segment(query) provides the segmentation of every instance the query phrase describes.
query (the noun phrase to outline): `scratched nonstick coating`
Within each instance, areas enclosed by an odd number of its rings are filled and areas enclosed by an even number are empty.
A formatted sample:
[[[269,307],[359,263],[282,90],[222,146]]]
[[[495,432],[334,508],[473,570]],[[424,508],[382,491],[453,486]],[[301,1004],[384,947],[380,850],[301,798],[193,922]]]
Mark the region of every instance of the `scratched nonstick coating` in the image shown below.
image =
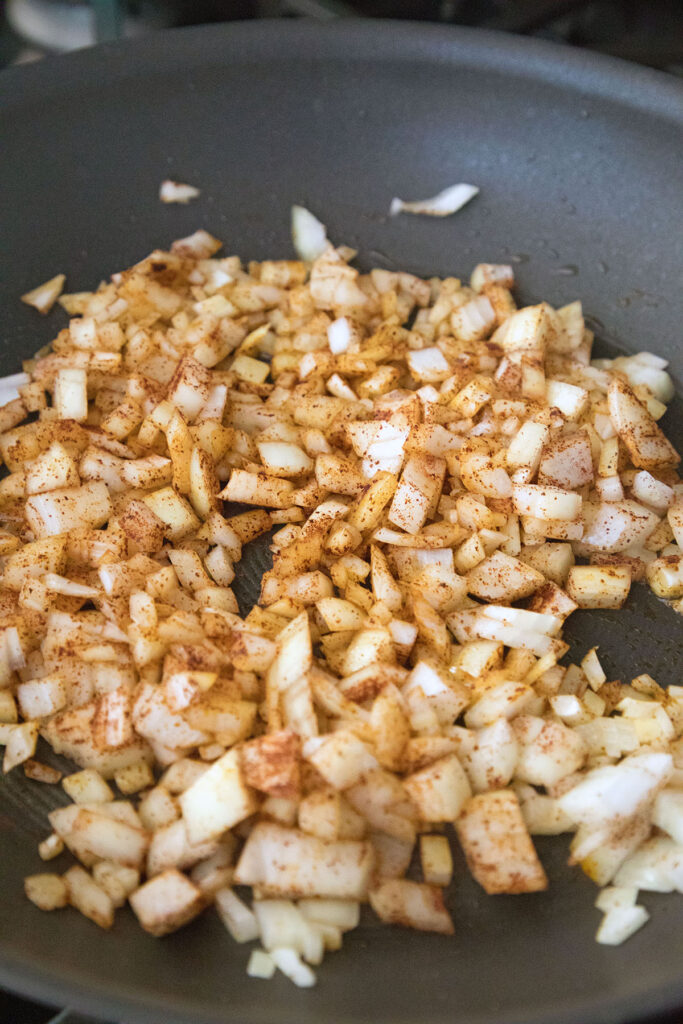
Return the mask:
[[[186,30],[90,51],[0,73],[0,291],[2,372],[12,372],[62,326],[58,313],[44,321],[17,301],[20,294],[59,271],[67,273],[69,290],[92,288],[103,277],[202,225],[225,240],[226,250],[251,258],[290,256],[288,210],[293,201],[306,204],[325,220],[332,238],[358,247],[360,266],[398,266],[421,274],[468,274],[478,260],[514,262],[522,300],[563,303],[580,296],[604,351],[650,349],[668,356],[679,381],[683,367],[680,296],[683,226],[683,106],[679,84],[653,72],[545,44],[467,30],[362,22],[331,25],[279,22]],[[53,1003],[69,1004],[102,1019],[175,1024],[415,1024],[615,1024],[683,1004],[683,898],[645,895],[653,920],[620,950],[595,946],[594,886],[579,872],[568,868],[566,837],[537,842],[552,883],[548,894],[487,898],[468,877],[457,851],[455,881],[448,896],[457,929],[453,939],[379,926],[370,916],[324,964],[317,988],[302,993],[280,976],[267,983],[245,977],[248,950],[232,943],[213,913],[163,941],[150,938],[124,910],[108,935],[74,912],[42,914],[22,897],[21,879],[42,867],[35,849],[59,792],[24,779],[20,771],[0,780],[0,984]],[[567,632],[579,656],[594,643],[612,679],[649,671],[663,683],[680,683],[681,619],[639,586],[623,612],[576,613]],[[387,217],[391,196],[424,197],[458,180],[479,184],[481,195],[455,217],[438,220]],[[243,610],[253,602],[268,555],[264,543],[246,552],[235,586]],[[163,206],[156,198],[164,177],[196,184],[202,197],[187,207]],[[680,401],[664,421],[672,440],[681,441]]]

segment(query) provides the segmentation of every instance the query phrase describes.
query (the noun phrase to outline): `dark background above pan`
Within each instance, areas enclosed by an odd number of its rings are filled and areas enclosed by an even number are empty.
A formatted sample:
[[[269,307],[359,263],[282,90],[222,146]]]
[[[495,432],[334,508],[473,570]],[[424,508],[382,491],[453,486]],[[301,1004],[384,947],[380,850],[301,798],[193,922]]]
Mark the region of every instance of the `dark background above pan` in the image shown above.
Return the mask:
[[[541,37],[619,57],[678,74],[683,74],[683,4],[678,0],[6,0],[4,21],[0,12],[0,64],[49,50],[69,49],[84,45],[84,35],[104,41],[124,33],[137,34],[157,28],[279,16],[306,16],[324,20],[336,17],[407,18],[417,20],[488,28]]]

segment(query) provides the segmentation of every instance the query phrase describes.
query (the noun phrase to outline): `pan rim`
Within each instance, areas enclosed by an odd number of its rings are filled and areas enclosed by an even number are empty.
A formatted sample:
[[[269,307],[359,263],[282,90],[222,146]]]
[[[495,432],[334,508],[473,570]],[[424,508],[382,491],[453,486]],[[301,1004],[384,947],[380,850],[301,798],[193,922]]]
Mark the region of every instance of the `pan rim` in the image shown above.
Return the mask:
[[[38,62],[0,71],[0,112],[24,104],[44,102],[46,85],[51,94],[100,86],[103,78],[125,80],[149,77],[153,61],[157,72],[173,68],[177,73],[177,53],[182,52],[185,70],[204,69],[222,61],[226,39],[234,40],[242,62],[262,60],[266,54],[269,61],[284,62],[329,60],[385,62],[422,60],[535,79],[557,86],[573,86],[587,95],[612,101],[683,125],[683,82],[666,73],[595,52],[566,47],[551,41],[465,26],[430,25],[423,22],[350,18],[327,22],[269,19],[159,30],[135,39],[115,41],[64,54],[51,55]],[[133,58],[144,53],[146,66]],[[310,49],[302,53],[295,49],[297,43]]]
[[[68,978],[37,961],[15,958],[0,945],[0,986],[27,998],[52,1006],[66,1006],[66,1012],[92,1014],[95,1021],[118,1021],[122,1024],[158,1024],[161,1014],[165,1024],[226,1024],[226,1017],[219,1007],[199,1009],[191,998],[182,1006],[176,997],[167,997],[158,991],[154,996],[118,986],[115,996],[100,983],[72,969]],[[608,995],[600,1000],[582,1001],[580,995],[565,1000],[563,1004],[541,1005],[532,1011],[498,1012],[494,1024],[632,1024],[653,1020],[661,1015],[680,1010],[683,993],[683,982],[675,982],[656,990],[661,998],[653,1002],[650,990],[619,996]],[[289,1024],[294,1024],[295,1017],[284,1018],[279,1011],[265,1017],[262,1003],[248,1019],[243,1017],[235,1024],[282,1024],[283,1019]],[[469,1024],[491,1024],[494,1019],[488,1009],[468,1017]],[[359,1018],[336,1014],[328,1016],[328,1024],[354,1024]],[[446,1024],[451,1019],[444,1012],[426,1018],[434,1024]],[[392,1024],[412,1024],[414,1018],[407,1011],[405,1016],[393,1019]]]
[[[661,73],[630,65],[618,59],[567,49],[545,41],[473,29],[400,22],[371,22],[352,19],[331,24],[271,21],[178,29],[52,58],[33,66],[5,70],[0,77],[0,113],[8,113],[20,106],[44,101],[46,91],[76,92],[101,85],[101,79],[124,81],[167,72],[181,53],[187,72],[219,63],[228,43],[240,51],[240,59],[256,61],[265,51],[270,59],[291,62],[296,42],[306,51],[300,56],[303,61],[318,60],[427,61],[528,78],[568,88],[683,125],[683,85]],[[48,1002],[64,1002],[65,996],[84,1012],[127,1017],[131,1024],[143,1024],[164,1013],[169,1024],[181,1021],[177,1001],[165,1003],[160,993],[153,999],[120,987],[116,996],[104,984],[73,971],[67,978],[28,956],[16,957],[1,939],[0,984]],[[581,1002],[580,995],[556,1008],[543,1007],[523,1014],[525,1024],[570,1024],[579,1020],[586,1024],[610,1024],[672,1009],[683,1002],[683,981],[650,991],[637,996],[608,997],[601,1004]],[[214,1022],[220,1018],[206,1009],[203,1018],[195,1008],[192,1019]],[[520,1014],[498,1016],[497,1024],[519,1024]],[[471,1017],[472,1024],[492,1020],[488,1012]],[[143,69],[138,57],[143,54],[146,62]]]

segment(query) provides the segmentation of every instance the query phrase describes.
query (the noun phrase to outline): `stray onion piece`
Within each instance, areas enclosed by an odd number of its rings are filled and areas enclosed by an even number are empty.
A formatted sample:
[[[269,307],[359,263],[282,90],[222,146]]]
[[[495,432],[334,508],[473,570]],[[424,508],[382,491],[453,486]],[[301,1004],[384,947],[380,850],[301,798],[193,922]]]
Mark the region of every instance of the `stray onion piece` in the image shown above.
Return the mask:
[[[598,942],[618,944],[648,920],[638,890],[683,891],[683,687],[662,688],[646,673],[625,682],[609,679],[594,648],[578,664],[564,665],[563,623],[576,608],[619,608],[640,580],[680,613],[683,595],[683,488],[676,472],[679,457],[657,424],[673,392],[664,361],[648,353],[594,362],[580,304],[516,307],[512,267],[480,263],[468,283],[376,269],[363,275],[351,266],[352,249],[332,247],[320,222],[301,208],[292,211],[296,245],[306,261],[219,258],[220,242],[203,230],[147,257],[92,292],[61,296],[70,325],[3,387],[11,397],[0,409],[0,451],[8,473],[0,484],[0,601],[0,733],[5,769],[63,787],[72,802],[51,812],[39,858],[49,862],[66,848],[76,861],[64,874],[39,871],[26,879],[26,895],[43,911],[72,906],[105,929],[127,901],[148,933],[159,937],[181,927],[211,905],[237,943],[259,942],[248,957],[248,974],[267,979],[278,969],[301,987],[316,983],[315,968],[358,923],[362,903],[388,923],[449,934],[454,926],[443,895],[453,876],[452,842],[460,842],[473,877],[489,894],[536,892],[549,884],[532,842],[535,835],[570,833],[570,858],[600,886]],[[259,603],[242,617],[232,590],[244,546],[269,532],[274,565],[263,576]],[[39,736],[80,767],[65,777],[38,760]],[[406,877],[415,852],[420,870]],[[234,887],[252,886],[248,902]]]
[[[168,204],[176,203],[181,204],[186,204],[192,200],[200,196],[200,190],[192,185],[180,183],[167,179],[161,182],[159,194],[159,198],[161,202]]]
[[[457,212],[473,199],[479,192],[479,187],[463,183],[448,187],[429,199],[413,201],[405,201],[399,198],[393,198],[390,207],[390,215],[394,216],[401,213],[406,213],[439,217],[449,216]]]
[[[66,279],[65,274],[59,274],[20,297],[21,301],[31,306],[44,315],[49,313],[55,303],[63,290]]]
[[[326,233],[326,228],[307,208],[294,204],[291,211],[291,229],[293,245],[300,259],[311,263],[324,253],[330,246]]]

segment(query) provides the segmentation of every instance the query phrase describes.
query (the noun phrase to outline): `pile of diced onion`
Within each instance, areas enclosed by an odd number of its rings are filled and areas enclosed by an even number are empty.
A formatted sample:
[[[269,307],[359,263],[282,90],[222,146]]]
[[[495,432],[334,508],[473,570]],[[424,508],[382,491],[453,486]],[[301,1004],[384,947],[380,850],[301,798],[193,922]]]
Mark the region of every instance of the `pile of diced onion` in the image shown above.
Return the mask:
[[[307,260],[248,263],[215,256],[221,244],[203,230],[155,253],[92,292],[60,296],[71,321],[51,345],[0,386],[0,452],[9,473],[0,482],[0,741],[5,745],[4,768],[62,787],[73,803],[54,809],[40,855],[46,862],[68,851],[78,863],[26,879],[27,896],[44,911],[71,905],[105,929],[127,900],[145,930],[158,936],[174,931],[212,904],[237,942],[256,941],[247,970],[266,978],[278,968],[302,987],[315,983],[314,966],[358,923],[362,903],[388,923],[449,934],[454,927],[443,897],[453,873],[451,843],[459,842],[472,875],[488,894],[534,892],[548,885],[532,836],[571,832],[570,856],[601,888],[599,942],[620,943],[648,919],[637,890],[683,891],[683,687],[662,688],[646,673],[626,681],[607,678],[595,648],[577,665],[564,665],[563,621],[577,608],[619,609],[641,580],[671,604],[671,629],[683,604],[683,487],[675,470],[680,458],[657,424],[673,391],[664,360],[649,354],[594,361],[580,303],[516,307],[511,266],[481,264],[466,283],[377,269],[361,275],[348,248],[333,248],[315,219],[299,210],[295,236]],[[245,546],[272,529],[273,566],[262,578],[260,602],[243,618],[231,587]],[[39,736],[82,769],[66,776],[40,759]],[[31,295],[44,312],[64,286],[60,276]]]

